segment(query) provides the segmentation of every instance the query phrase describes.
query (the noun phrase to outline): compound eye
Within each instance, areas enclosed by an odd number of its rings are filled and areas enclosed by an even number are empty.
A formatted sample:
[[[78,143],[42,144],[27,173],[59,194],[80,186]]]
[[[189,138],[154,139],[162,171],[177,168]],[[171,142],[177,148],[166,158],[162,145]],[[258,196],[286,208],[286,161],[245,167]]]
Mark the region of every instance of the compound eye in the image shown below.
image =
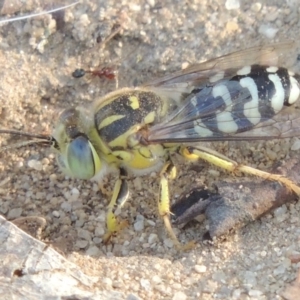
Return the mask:
[[[84,136],[78,136],[68,145],[67,150],[67,162],[69,171],[73,177],[81,179],[89,179],[95,176],[100,167],[100,160],[93,146],[88,139]]]

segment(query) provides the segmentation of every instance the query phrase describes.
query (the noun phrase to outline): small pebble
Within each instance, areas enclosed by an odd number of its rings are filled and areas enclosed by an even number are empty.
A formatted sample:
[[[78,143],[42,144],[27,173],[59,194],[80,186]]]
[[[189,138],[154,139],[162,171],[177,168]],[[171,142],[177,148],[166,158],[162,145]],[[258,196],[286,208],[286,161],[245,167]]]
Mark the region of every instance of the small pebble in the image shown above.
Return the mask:
[[[97,226],[95,229],[95,236],[100,237],[104,235],[105,233],[105,228],[101,226]]]
[[[72,208],[71,204],[69,202],[65,201],[61,204],[61,209],[65,212],[69,212],[67,213],[71,212]]]
[[[251,5],[251,10],[256,13],[257,13],[261,10],[262,6],[263,5],[259,2],[256,2]]]
[[[174,247],[174,243],[172,239],[168,238],[166,239],[164,239],[164,245],[169,248],[173,248]]]
[[[292,152],[293,151],[296,151],[300,149],[300,139],[296,138],[294,142],[291,147]]]
[[[230,34],[235,32],[239,30],[239,26],[236,22],[230,21],[226,23],[226,32]]]
[[[36,160],[29,160],[28,162],[28,166],[33,169],[39,171],[41,171],[43,168],[43,166],[41,162]]]
[[[15,219],[20,217],[22,213],[23,209],[21,208],[14,208],[12,209],[8,212],[7,219],[12,220],[10,219]]]
[[[105,285],[112,286],[112,282],[111,278],[105,277],[102,279],[102,281]]]
[[[262,291],[256,290],[252,289],[254,290],[249,290],[248,295],[251,297],[258,297],[262,295],[264,293],[260,292]]]
[[[151,280],[152,282],[152,283],[156,284],[160,284],[162,281],[162,280],[158,275],[154,275]]]
[[[149,280],[145,279],[141,278],[143,279],[140,279],[140,283],[141,287],[147,291],[151,290],[151,285]]]
[[[77,230],[78,238],[79,238],[89,241],[91,240],[91,233],[88,231],[84,229],[80,228],[78,229]]]
[[[96,246],[93,246],[89,247],[86,251],[86,255],[92,256],[96,257],[101,255],[101,253],[100,249]]]
[[[77,201],[80,195],[80,193],[78,189],[77,188],[73,188],[71,191],[71,195],[70,199],[67,200],[73,201]]]
[[[259,33],[270,39],[276,38],[275,37],[279,29],[273,27],[268,25],[261,25],[259,28]]]
[[[244,281],[243,279],[244,284],[251,288],[256,286],[257,284],[256,274],[250,271],[246,271],[244,274]]]
[[[285,273],[286,272],[286,268],[285,266],[281,264],[281,265],[278,266],[273,272],[274,276],[277,276]]]
[[[140,191],[142,188],[142,181],[141,177],[137,177],[133,180],[134,188],[138,191]]]
[[[144,229],[144,217],[141,215],[137,215],[137,220],[134,224],[134,227],[135,231],[143,231]]]
[[[195,265],[194,268],[197,273],[205,273],[207,269],[207,267],[203,265]]]
[[[155,0],[147,0],[147,3],[152,7],[154,7],[156,3]]]
[[[266,15],[266,21],[273,22],[277,19],[278,15],[278,11],[276,10],[271,12],[267,14]]]
[[[151,233],[148,238],[148,243],[151,245],[157,242],[158,242],[159,238],[158,240],[158,235],[153,233]]]
[[[266,257],[267,253],[266,251],[261,251],[260,255],[263,257]]]
[[[287,216],[288,216],[287,211],[287,209],[286,205],[283,205],[279,207],[274,210],[274,216],[277,223],[281,223],[286,220]]]
[[[223,271],[218,271],[212,274],[212,279],[217,282],[221,283],[225,283],[226,281],[227,276],[226,275]]]
[[[55,210],[52,212],[52,215],[57,218],[61,217],[60,216],[60,212]]]
[[[82,14],[80,17],[80,21],[79,21],[81,26],[86,27],[90,24],[90,22],[87,14]]]
[[[77,240],[75,244],[75,247],[82,249],[86,248],[88,244],[88,241],[84,240]]]
[[[147,224],[154,227],[156,224],[155,222],[151,220],[147,220],[147,222],[146,220]]]
[[[240,299],[241,295],[243,292],[243,290],[239,289],[237,289],[233,291],[232,295],[232,299]]]
[[[241,8],[240,7],[240,1],[238,0],[226,0],[225,6],[227,10],[232,10]]]
[[[203,288],[203,292],[208,293],[213,293],[218,287],[218,283],[211,280],[208,280]]]
[[[187,299],[187,295],[184,293],[180,291],[178,292],[177,292],[173,295],[172,300],[185,300]]]
[[[133,294],[129,294],[126,299],[127,300],[140,300],[142,299],[137,296]]]

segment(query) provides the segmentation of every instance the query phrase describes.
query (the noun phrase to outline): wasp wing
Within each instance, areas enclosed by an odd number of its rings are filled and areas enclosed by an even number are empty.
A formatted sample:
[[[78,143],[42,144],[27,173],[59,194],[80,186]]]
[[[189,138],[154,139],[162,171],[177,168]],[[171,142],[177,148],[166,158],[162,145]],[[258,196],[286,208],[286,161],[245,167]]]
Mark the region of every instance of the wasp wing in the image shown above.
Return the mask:
[[[212,99],[215,101],[209,101],[209,97],[203,97],[203,102],[198,102],[198,107],[193,104],[190,97],[183,106],[177,109],[163,121],[149,128],[149,134],[148,138],[149,142],[162,142],[166,143],[181,142],[212,141],[224,141],[251,140],[284,138],[300,136],[300,109],[298,105],[284,107],[279,114],[275,114],[270,108],[268,103],[259,101],[258,108],[250,106],[247,113],[251,115],[251,110],[256,111],[264,111],[264,115],[259,118],[256,115],[246,117],[244,105],[248,100],[249,94],[237,90],[238,97],[234,100],[232,105],[224,107],[224,101],[220,98]],[[238,125],[238,133],[237,128],[233,128],[233,119]],[[232,93],[227,97],[232,97]],[[223,95],[223,100],[227,95]]]
[[[166,119],[150,128],[148,138],[149,142],[186,142],[232,140],[243,140],[285,138],[300,135],[300,117],[298,108],[284,107],[280,114],[276,115],[270,103],[271,94],[268,99],[259,99],[256,103],[244,105],[252,100],[249,90],[241,87],[237,80],[231,80],[242,68],[248,65],[275,66],[280,63],[287,51],[293,46],[292,41],[269,46],[255,47],[223,56],[191,67],[185,70],[158,80],[153,83],[158,93],[167,98],[177,101],[178,107],[168,115]],[[220,97],[212,97],[215,86],[221,91],[225,85],[224,93],[217,95]],[[257,111],[262,112],[258,117]],[[261,85],[268,84],[261,81]]]
[[[236,71],[246,66],[255,64],[273,66],[283,65],[286,66],[287,55],[291,57],[291,51],[295,48],[295,44],[292,40],[270,45],[264,45],[252,47],[247,49],[238,51],[222,56],[200,63],[191,65],[185,69],[165,76],[144,84],[144,86],[154,88],[152,87],[170,88],[172,89],[177,87],[186,86],[191,86],[204,84],[204,85],[212,79],[216,82],[218,78],[222,79],[227,78],[236,73]]]

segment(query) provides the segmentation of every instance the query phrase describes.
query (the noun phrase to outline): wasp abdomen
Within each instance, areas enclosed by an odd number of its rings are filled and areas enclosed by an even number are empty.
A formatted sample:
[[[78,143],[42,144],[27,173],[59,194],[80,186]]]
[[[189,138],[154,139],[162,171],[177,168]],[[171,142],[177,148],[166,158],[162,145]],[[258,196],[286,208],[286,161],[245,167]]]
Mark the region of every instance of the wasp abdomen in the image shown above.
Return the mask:
[[[292,72],[285,68],[270,66],[272,67],[268,67],[257,65],[252,65],[241,69],[237,72],[237,76],[235,76],[230,80],[236,80],[240,82],[243,87],[244,80],[251,80],[255,83],[256,89],[253,90],[254,93],[258,92],[258,98],[263,101],[271,101],[271,107],[274,109],[275,113],[278,113],[284,105],[292,105],[298,99],[300,94],[299,82],[300,76]]]
[[[218,81],[215,85],[206,87],[196,91],[190,98],[190,102],[194,107],[195,114],[194,129],[199,135],[205,137],[217,135],[221,133],[233,134],[249,130],[259,123],[270,119],[282,109],[284,105],[292,105],[300,97],[300,85],[299,87],[300,76],[284,68],[274,67],[269,67],[258,65],[247,66],[239,70],[229,79],[222,80],[219,76]]]

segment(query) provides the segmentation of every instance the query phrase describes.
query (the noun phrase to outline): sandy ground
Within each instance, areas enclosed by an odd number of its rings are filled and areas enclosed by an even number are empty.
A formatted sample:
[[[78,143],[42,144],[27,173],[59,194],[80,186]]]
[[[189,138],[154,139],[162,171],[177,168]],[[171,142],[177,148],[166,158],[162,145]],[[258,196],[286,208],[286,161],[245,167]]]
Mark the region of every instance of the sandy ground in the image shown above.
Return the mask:
[[[120,292],[123,299],[282,299],[281,295],[286,286],[295,279],[300,264],[291,262],[290,255],[300,254],[300,203],[293,203],[283,207],[227,237],[224,241],[211,245],[200,242],[205,229],[205,224],[194,224],[186,229],[175,229],[182,243],[195,239],[199,242],[194,250],[178,254],[165,232],[161,220],[157,218],[156,197],[158,182],[156,177],[134,178],[129,182],[132,194],[121,215],[129,220],[130,225],[108,246],[102,245],[102,238],[105,228],[105,209],[108,200],[99,192],[96,183],[68,179],[58,170],[52,150],[36,146],[9,150],[0,154],[0,213],[10,220],[27,216],[41,216],[48,222],[40,238],[54,247],[79,266],[85,273],[99,278],[95,289]],[[85,0],[62,13],[1,25],[0,30],[0,98],[0,127],[35,132],[48,132],[52,130],[58,114],[62,109],[80,104],[84,105],[116,88],[116,80],[87,76],[75,80],[70,74],[77,68],[93,68],[108,66],[118,70],[119,87],[137,85],[156,77],[182,68],[190,64],[252,46],[290,39],[296,39],[295,47],[285,59],[297,62],[293,50],[300,53],[300,43],[297,38],[300,31],[300,7],[297,0],[291,1],[267,0],[259,2],[245,1],[197,1],[98,1]],[[214,146],[237,160],[265,169],[269,168],[278,160],[282,161],[292,156],[299,155],[299,151],[289,151],[296,140],[251,143],[251,156],[247,150],[249,143],[219,144]],[[178,158],[179,177],[171,186],[174,199],[200,179],[208,184],[228,177],[235,178],[202,162],[196,165],[185,164]],[[40,10],[42,2],[29,0],[26,7],[12,10],[11,14]],[[96,42],[106,39],[118,23],[123,28],[118,35],[104,45]],[[1,136],[2,147],[18,142],[18,138]],[[48,5],[43,5],[44,10],[59,5],[63,1],[53,1]],[[112,186],[114,178],[108,177],[107,185]],[[10,12],[2,9],[3,17]]]

